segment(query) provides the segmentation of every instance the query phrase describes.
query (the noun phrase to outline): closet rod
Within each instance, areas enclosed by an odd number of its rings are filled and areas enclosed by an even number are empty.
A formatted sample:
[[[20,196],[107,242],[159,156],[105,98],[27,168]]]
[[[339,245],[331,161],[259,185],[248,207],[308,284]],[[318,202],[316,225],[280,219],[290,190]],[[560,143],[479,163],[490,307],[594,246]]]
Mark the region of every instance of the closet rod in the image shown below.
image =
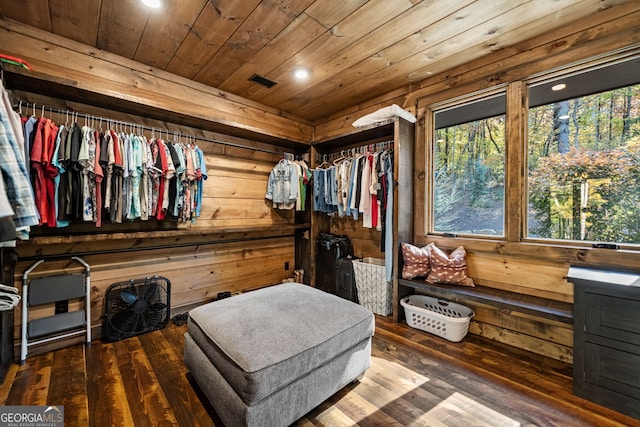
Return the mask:
[[[393,147],[394,140],[387,140],[374,143],[360,144],[362,145],[355,146],[326,154],[316,153],[316,161],[322,161],[322,159],[327,160],[333,160],[334,158],[343,156],[346,154],[354,154],[363,153],[362,149],[366,148],[367,150],[372,148],[372,146],[376,150],[387,148],[388,149]]]
[[[32,108],[36,112],[40,109],[61,115],[69,115],[73,117],[82,117],[86,120],[93,120],[109,122],[144,130],[154,132],[158,132],[161,137],[163,133],[168,135],[171,134],[178,137],[191,138],[197,140],[216,144],[220,144],[237,148],[248,149],[278,155],[282,155],[286,152],[282,151],[270,150],[265,148],[245,146],[241,144],[202,137],[198,137],[180,132],[170,131],[167,129],[163,130],[158,128],[145,125],[140,125],[135,123],[98,116],[86,113],[82,113],[37,104],[24,101],[19,101],[20,105],[20,110],[24,105],[26,109]]]

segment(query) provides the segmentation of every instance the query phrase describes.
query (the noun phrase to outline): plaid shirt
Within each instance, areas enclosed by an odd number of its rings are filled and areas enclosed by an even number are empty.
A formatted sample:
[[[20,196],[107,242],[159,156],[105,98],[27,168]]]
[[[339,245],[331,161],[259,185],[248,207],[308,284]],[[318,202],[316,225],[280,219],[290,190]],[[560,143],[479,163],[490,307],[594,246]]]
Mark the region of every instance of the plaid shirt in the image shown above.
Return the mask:
[[[24,154],[12,129],[9,114],[15,113],[7,108],[10,105],[6,91],[2,87],[2,102],[0,102],[0,167],[6,187],[6,192],[10,203],[15,213],[13,221],[17,229],[39,224],[39,215],[37,211],[26,165],[24,158]]]

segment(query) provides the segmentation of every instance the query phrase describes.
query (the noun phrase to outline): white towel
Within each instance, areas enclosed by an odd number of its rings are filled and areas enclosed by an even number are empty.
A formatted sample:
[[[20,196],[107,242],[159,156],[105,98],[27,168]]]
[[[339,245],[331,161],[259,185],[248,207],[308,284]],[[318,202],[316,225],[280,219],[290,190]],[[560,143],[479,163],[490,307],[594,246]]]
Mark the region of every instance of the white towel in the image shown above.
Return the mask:
[[[416,123],[416,117],[396,104],[394,104],[382,108],[372,113],[366,115],[358,119],[351,124],[355,127],[362,127],[386,121],[396,117],[400,117],[412,123]]]

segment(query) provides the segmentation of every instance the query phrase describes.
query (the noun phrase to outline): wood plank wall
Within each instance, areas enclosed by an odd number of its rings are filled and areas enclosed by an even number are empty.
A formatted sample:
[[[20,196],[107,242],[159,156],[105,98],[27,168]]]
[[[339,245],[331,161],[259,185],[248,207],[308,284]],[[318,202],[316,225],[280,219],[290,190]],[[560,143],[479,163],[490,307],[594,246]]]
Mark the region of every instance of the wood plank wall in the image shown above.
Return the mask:
[[[589,17],[546,34],[511,47],[502,49],[444,73],[436,74],[416,84],[392,91],[364,103],[346,106],[345,109],[330,116],[316,121],[314,141],[322,141],[357,132],[351,125],[355,120],[362,116],[394,103],[404,108],[415,115],[420,107],[418,100],[423,100],[436,94],[442,94],[448,99],[469,93],[471,83],[477,83],[476,89],[490,87],[530,75],[536,72],[548,70],[579,60],[596,56],[638,43],[638,19],[640,5],[636,2],[627,2],[620,5],[604,9]],[[537,60],[542,69],[532,69],[523,65]]]
[[[71,110],[191,135],[200,138],[231,142],[234,146],[197,141],[204,153],[208,171],[201,216],[194,225],[167,221],[160,223],[140,222],[118,225],[105,225],[99,231],[91,224],[78,224],[65,231],[35,230],[30,242],[21,242],[18,247],[21,260],[15,271],[15,284],[20,287],[23,272],[38,258],[51,259],[34,271],[30,278],[78,269],[67,260],[73,255],[80,255],[91,265],[92,319],[98,336],[104,313],[104,294],[111,283],[154,275],[166,276],[172,283],[172,307],[176,312],[207,301],[222,291],[240,292],[279,282],[291,276],[295,265],[295,216],[293,211],[274,211],[265,199],[268,174],[280,157],[276,152],[291,151],[294,146],[304,147],[312,140],[313,126],[304,120],[211,87],[102,51],[0,17],[0,35],[3,52],[26,59],[35,70],[24,75],[5,73],[8,82],[17,85],[17,97],[42,105]],[[15,339],[19,341],[20,309],[16,311]],[[52,307],[32,311],[35,317],[51,312]],[[59,344],[40,348],[45,350]]]
[[[283,113],[104,52],[97,52],[65,39],[0,18],[0,29],[4,52],[28,59],[39,72],[60,83],[88,91],[98,91],[121,102],[131,102],[177,113],[175,117],[194,117],[297,142],[325,141],[355,132],[351,125],[355,118],[395,102],[419,116],[415,159],[423,159],[428,139],[425,133],[425,117],[430,103],[500,84],[513,84],[534,72],[553,68],[640,43],[638,27],[640,16],[636,2],[627,2],[554,32],[511,48],[501,50],[442,75],[436,75],[416,85],[393,91],[364,104],[354,105],[313,125]],[[259,200],[264,196],[257,183],[261,181],[266,185],[266,171],[275,158],[242,157],[248,152],[212,147],[206,150],[212,185],[206,186],[205,212],[194,228],[202,228],[200,233],[175,231],[173,235],[128,229],[108,237],[74,236],[27,244],[19,247],[23,260],[16,270],[16,284],[20,284],[22,272],[39,256],[83,253],[95,246],[112,254],[86,255],[86,259],[92,266],[92,290],[95,294],[93,319],[99,325],[104,293],[109,284],[133,276],[165,273],[174,286],[176,306],[206,301],[221,290],[241,290],[273,283],[291,275],[283,266],[295,262],[294,239],[283,225],[293,224],[295,218],[268,209]],[[587,248],[521,243],[510,227],[507,241],[462,240],[426,235],[424,204],[425,172],[424,163],[415,165],[415,243],[434,241],[441,247],[452,248],[462,243],[470,252],[470,274],[485,284],[565,301],[573,300],[572,286],[565,279],[567,268],[571,263],[636,269],[640,258],[636,251],[605,252]],[[477,322],[472,325],[472,332],[565,360],[570,360],[571,328],[518,314],[478,308]],[[353,235],[357,254],[376,256],[378,236],[353,224],[336,222],[329,229]],[[274,225],[270,230],[243,232],[243,226],[255,228],[256,224]],[[67,268],[64,261],[52,261],[51,272]],[[177,246],[161,249],[154,246]]]
[[[269,173],[281,157],[275,150],[283,148],[146,118],[59,100],[36,94],[17,92],[17,97],[57,108],[67,108],[82,112],[196,136],[195,142],[203,150],[208,173],[204,186],[202,214],[194,224],[174,221],[138,221],[125,224],[106,224],[97,229],[93,223],[74,224],[66,229],[33,228],[31,241],[18,243],[20,261],[15,270],[14,285],[20,288],[23,273],[36,259],[47,258],[28,278],[82,271],[81,265],[69,260],[72,255],[80,256],[91,265],[91,311],[95,337],[100,336],[105,308],[105,294],[110,285],[118,282],[158,275],[168,278],[171,283],[171,307],[175,313],[210,300],[222,291],[241,292],[277,283],[292,276],[295,265],[295,211],[274,210],[265,196]],[[220,140],[248,146],[255,145],[273,153],[208,142],[197,138]],[[54,307],[50,305],[31,309],[31,319],[53,314]],[[15,340],[20,340],[21,306],[15,310]],[[45,110],[45,116],[63,124],[67,117]],[[49,350],[67,344],[62,342],[35,348],[34,352]],[[71,309],[80,305],[78,301],[72,301]],[[151,137],[150,131],[145,131],[146,137]]]
[[[330,232],[333,234],[349,236],[352,244],[355,256],[359,258],[371,257],[376,258],[384,258],[384,254],[381,250],[381,240],[383,237],[382,232],[372,228],[366,228],[362,226],[362,219],[356,220],[349,218],[332,217],[330,221]]]
[[[611,52],[638,49],[640,42],[640,11],[636,2],[630,2],[600,12],[573,24],[471,62],[442,74],[435,75],[411,87],[391,92],[364,105],[352,106],[316,124],[316,140],[327,140],[355,132],[351,124],[356,118],[395,102],[417,115],[415,160],[414,243],[421,245],[434,241],[440,247],[451,250],[462,244],[468,251],[469,274],[477,284],[573,303],[573,285],[565,279],[571,264],[596,267],[615,268],[638,271],[640,252],[633,250],[610,251],[593,249],[586,245],[553,245],[542,242],[525,242],[521,240],[522,192],[524,187],[522,170],[526,124],[524,120],[526,86],[523,80],[534,74],[562,67]],[[425,166],[430,158],[429,146],[431,141],[429,105],[503,84],[507,89],[509,117],[513,120],[508,125],[509,137],[507,195],[509,202],[505,240],[493,240],[453,238],[427,234],[426,223],[429,213],[425,200],[430,184]],[[476,334],[565,361],[572,362],[573,326],[514,312],[505,312],[489,306],[471,304],[477,312],[469,331]],[[371,243],[357,242],[362,247],[368,247]],[[360,232],[359,239],[367,239]]]
[[[113,102],[133,103],[179,115],[197,118],[205,122],[260,133],[268,136],[309,144],[313,137],[313,126],[302,119],[194,81],[103,51],[98,50],[62,37],[0,17],[0,36],[3,53],[22,58],[33,66],[32,76],[43,75],[47,78],[78,90],[109,96]]]

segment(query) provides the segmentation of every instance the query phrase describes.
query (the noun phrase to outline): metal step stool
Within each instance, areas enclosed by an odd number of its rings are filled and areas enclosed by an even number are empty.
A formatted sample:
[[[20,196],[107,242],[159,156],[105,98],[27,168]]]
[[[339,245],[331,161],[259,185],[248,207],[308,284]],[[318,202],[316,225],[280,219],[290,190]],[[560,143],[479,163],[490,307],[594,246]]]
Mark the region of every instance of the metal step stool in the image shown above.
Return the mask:
[[[39,260],[26,270],[23,276],[22,303],[22,334],[20,363],[24,364],[26,360],[28,347],[35,345],[85,334],[87,346],[91,344],[90,285],[90,267],[85,261],[78,257],[70,257],[85,267],[85,273],[64,274],[38,278],[29,281],[28,276],[45,260]],[[31,320],[29,320],[29,308],[35,306],[56,303],[56,314]],[[72,311],[67,311],[68,300],[84,298],[84,309]]]

